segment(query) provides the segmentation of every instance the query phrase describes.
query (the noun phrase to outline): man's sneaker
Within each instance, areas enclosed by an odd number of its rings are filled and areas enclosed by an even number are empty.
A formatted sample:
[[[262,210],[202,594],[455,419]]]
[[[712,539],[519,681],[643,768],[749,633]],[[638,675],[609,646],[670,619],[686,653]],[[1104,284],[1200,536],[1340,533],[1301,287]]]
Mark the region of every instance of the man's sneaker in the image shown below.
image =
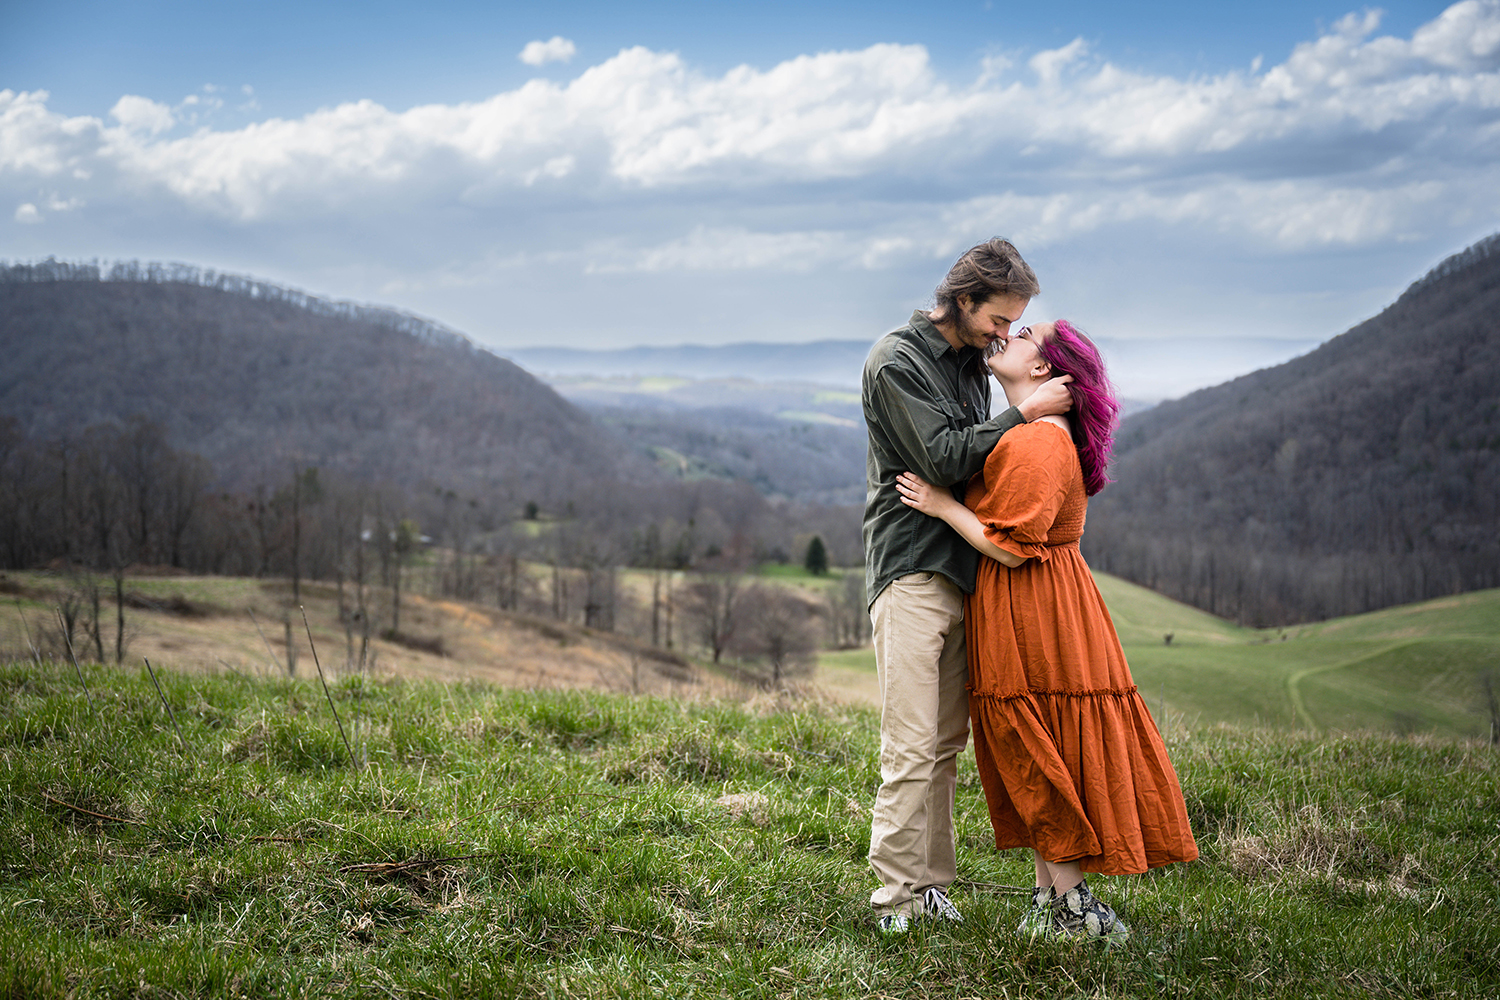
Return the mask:
[[[1031,906],[1023,916],[1017,928],[1018,933],[1024,937],[1034,939],[1049,935],[1053,929],[1052,911],[1051,906],[1053,894],[1050,886],[1033,887]]]
[[[898,935],[906,933],[909,927],[909,916],[903,912],[893,912],[882,915],[878,922],[878,930],[884,935]]]
[[[1123,944],[1129,937],[1129,929],[1110,907],[1092,894],[1085,880],[1061,895],[1053,898],[1051,905],[1052,929],[1060,935],[1089,940],[1101,940],[1111,947]]]
[[[949,921],[957,923],[964,922],[961,914],[942,888],[933,885],[920,894],[923,905],[923,915],[928,918]]]

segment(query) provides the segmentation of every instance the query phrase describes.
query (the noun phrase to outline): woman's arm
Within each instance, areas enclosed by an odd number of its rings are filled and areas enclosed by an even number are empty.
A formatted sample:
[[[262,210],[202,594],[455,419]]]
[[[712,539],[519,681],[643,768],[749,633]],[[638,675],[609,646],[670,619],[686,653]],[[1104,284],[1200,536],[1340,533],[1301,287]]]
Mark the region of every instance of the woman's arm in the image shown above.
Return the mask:
[[[953,497],[949,490],[931,486],[913,473],[904,472],[897,477],[896,485],[904,503],[926,514],[942,519],[979,552],[1011,568],[1020,567],[1027,559],[998,547],[985,535],[983,526],[974,513]]]

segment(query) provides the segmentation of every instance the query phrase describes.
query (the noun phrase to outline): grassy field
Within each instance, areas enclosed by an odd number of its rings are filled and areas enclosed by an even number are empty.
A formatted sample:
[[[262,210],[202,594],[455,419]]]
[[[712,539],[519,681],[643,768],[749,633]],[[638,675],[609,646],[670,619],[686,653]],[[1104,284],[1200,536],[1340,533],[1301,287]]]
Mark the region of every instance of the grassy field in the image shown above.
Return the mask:
[[[330,996],[335,997],[1492,997],[1500,992],[1500,924],[1492,918],[1500,868],[1500,756],[1481,743],[1373,736],[1327,737],[1216,727],[1170,734],[1203,860],[1142,876],[1095,880],[1135,928],[1131,944],[1115,953],[1069,943],[1024,941],[1011,932],[1026,901],[1030,861],[992,848],[979,783],[965,757],[957,807],[964,924],[880,939],[868,912],[867,810],[877,783],[874,716],[862,709],[769,695],[745,702],[670,700],[574,691],[522,692],[480,684],[341,679],[332,690],[357,768],[316,681],[164,673],[160,678],[181,737],[142,670],[84,667],[88,697],[70,665],[0,664],[0,997]]]
[[[401,641],[373,636],[365,671],[371,675],[459,681],[477,680],[515,687],[592,688],[643,693],[672,693],[692,667],[661,660],[642,644],[626,637],[457,600],[407,593],[402,598]],[[179,671],[222,672],[227,669],[258,676],[285,671],[289,639],[300,676],[314,675],[313,653],[299,614],[293,611],[290,633],[284,626],[291,592],[288,580],[174,576],[135,576],[126,580],[127,663],[139,668],[143,658]],[[71,582],[55,573],[7,571],[0,576],[0,656],[30,657],[33,644],[40,647],[44,659],[68,657],[53,614]],[[326,583],[303,582],[300,594],[323,665],[332,676],[351,672],[359,642],[341,627],[336,587]],[[103,608],[105,659],[113,660],[115,615],[112,592],[106,592]],[[370,605],[388,623],[390,592],[381,588],[369,588]],[[80,658],[92,656],[81,634],[75,638]]]
[[[1488,671],[1500,690],[1500,590],[1481,591],[1310,625],[1264,630],[1243,629],[1101,573],[1099,583],[1124,644],[1136,681],[1152,706],[1196,725],[1217,722],[1302,729],[1313,732],[1422,732],[1461,737],[1488,737],[1490,718],[1482,680]]]
[[[1139,687],[1160,723],[1198,727],[1217,723],[1312,732],[1428,733],[1446,737],[1488,738],[1490,719],[1482,681],[1488,672],[1500,693],[1500,590],[1481,591],[1312,625],[1262,630],[1243,628],[1106,574],[1095,574]],[[834,651],[822,654],[819,665],[841,690],[859,691],[858,676],[865,676],[867,696],[873,697],[875,664],[871,649]]]
[[[1309,732],[1427,733],[1444,737],[1487,738],[1490,724],[1484,677],[1500,690],[1500,590],[1477,592],[1312,625],[1270,630],[1245,629],[1102,573],[1097,577],[1142,693],[1162,725],[1196,728],[1218,723]],[[640,642],[458,601],[407,594],[402,628],[416,643],[374,642],[375,674],[444,680],[476,679],[514,687],[550,686],[668,694],[682,683],[683,669],[661,673]],[[165,604],[182,596],[202,613],[184,614],[139,607],[128,609],[129,659],[138,666],[141,656],[178,669],[269,672],[271,659],[284,662],[287,639],[280,619],[289,593],[286,581],[189,577],[132,577],[127,591]],[[0,583],[11,588],[0,601],[0,655],[27,656],[25,629],[44,630],[57,599],[58,578],[45,573],[8,573]],[[877,704],[873,652],[868,648],[820,653],[818,682],[838,698],[865,705]],[[332,585],[304,584],[303,597],[326,668],[340,672],[347,650]],[[759,579],[819,597],[850,569],[815,577],[798,566],[769,567]],[[651,581],[645,572],[622,572],[620,587],[648,601]],[[298,621],[291,637],[303,672],[313,667]],[[255,609],[266,634],[263,640],[246,610]]]

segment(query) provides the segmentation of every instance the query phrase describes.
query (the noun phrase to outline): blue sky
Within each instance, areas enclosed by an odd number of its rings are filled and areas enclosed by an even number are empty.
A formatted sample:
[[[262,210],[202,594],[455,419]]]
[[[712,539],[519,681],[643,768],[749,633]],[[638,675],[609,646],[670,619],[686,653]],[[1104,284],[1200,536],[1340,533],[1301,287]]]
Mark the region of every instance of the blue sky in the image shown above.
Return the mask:
[[[437,319],[499,348],[875,337],[923,304],[957,252],[993,234],[1012,236],[1037,269],[1045,291],[1028,316],[1068,315],[1103,337],[1331,336],[1380,309],[1439,258],[1500,227],[1500,0],[1351,7],[1345,4],[911,3],[398,4],[0,3],[0,259],[167,259],[263,277],[326,295],[397,306]]]

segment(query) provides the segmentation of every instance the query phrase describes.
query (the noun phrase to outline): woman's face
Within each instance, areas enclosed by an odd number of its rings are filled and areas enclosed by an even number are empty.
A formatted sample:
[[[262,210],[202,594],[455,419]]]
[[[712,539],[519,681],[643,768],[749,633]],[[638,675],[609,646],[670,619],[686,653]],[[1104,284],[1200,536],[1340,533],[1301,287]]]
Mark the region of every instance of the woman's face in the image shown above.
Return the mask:
[[[1013,329],[1008,336],[998,341],[993,353],[986,361],[994,375],[1001,380],[1022,380],[1047,373],[1048,366],[1041,356],[1038,346],[1055,333],[1055,323],[1047,321],[1036,324]]]

